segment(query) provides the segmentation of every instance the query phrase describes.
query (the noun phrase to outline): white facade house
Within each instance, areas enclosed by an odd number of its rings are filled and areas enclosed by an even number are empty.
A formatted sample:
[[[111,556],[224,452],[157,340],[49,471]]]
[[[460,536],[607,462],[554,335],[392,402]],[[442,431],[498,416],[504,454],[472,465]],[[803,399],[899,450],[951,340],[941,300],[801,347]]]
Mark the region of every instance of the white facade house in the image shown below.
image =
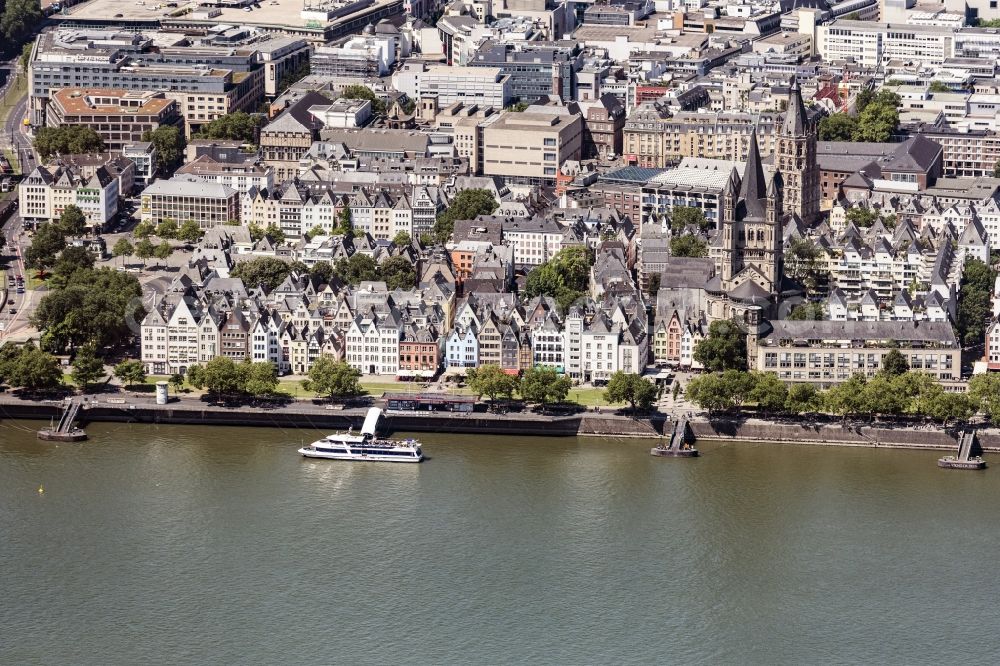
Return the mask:
[[[478,341],[474,325],[463,325],[458,322],[448,335],[445,347],[447,369],[464,369],[477,367],[479,363],[478,349]]]
[[[399,369],[399,344],[402,331],[402,326],[396,313],[390,311],[381,315],[373,312],[357,316],[346,334],[345,361],[364,375],[396,375]]]
[[[74,205],[80,208],[86,218],[87,227],[98,231],[117,214],[119,203],[119,181],[106,167],[99,167],[86,177],[79,169],[57,165],[53,167],[37,166],[21,183],[18,190],[20,215],[27,224],[35,225],[59,219],[66,207]]]
[[[590,325],[584,328],[581,337],[581,346],[582,356],[581,363],[584,380],[594,382],[605,382],[616,372],[620,369],[620,353],[619,346],[621,331],[619,325],[612,322],[604,314],[597,314]]]

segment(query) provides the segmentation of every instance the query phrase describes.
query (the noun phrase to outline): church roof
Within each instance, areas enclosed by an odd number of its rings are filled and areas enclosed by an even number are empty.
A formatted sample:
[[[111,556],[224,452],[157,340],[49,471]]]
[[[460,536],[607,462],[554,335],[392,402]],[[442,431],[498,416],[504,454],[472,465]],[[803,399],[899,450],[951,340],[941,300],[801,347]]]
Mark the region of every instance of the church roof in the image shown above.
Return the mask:
[[[743,219],[749,218],[764,219],[766,214],[766,192],[767,184],[765,179],[758,147],[756,128],[751,132],[748,156],[742,180],[737,211],[737,217]]]
[[[805,133],[806,111],[802,98],[800,86],[796,77],[792,76],[791,88],[786,113],[783,124],[783,134],[793,136],[801,136]]]

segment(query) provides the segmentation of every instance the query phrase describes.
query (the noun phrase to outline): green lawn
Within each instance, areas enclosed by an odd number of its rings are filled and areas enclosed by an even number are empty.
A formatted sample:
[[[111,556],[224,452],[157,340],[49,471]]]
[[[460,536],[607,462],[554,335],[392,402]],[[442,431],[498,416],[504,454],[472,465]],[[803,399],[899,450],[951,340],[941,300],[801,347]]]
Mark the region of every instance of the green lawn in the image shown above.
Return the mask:
[[[4,125],[17,104],[27,93],[27,78],[24,74],[18,73],[15,77],[15,81],[4,96],[0,102],[0,125]]]
[[[11,149],[4,149],[3,151],[4,155],[10,164],[14,174],[21,174],[21,171],[17,155],[15,151]]]
[[[604,398],[604,389],[591,387],[573,387],[569,392],[567,400],[575,402],[584,406],[605,406],[610,404]]]

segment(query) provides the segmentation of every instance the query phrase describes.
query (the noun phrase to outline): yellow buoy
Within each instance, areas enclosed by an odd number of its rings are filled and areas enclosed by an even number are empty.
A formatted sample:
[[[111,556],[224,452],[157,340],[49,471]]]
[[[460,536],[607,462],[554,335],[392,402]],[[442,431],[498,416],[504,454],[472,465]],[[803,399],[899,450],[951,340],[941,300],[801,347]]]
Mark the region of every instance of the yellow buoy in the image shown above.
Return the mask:
[[[44,494],[44,489],[43,485],[40,485],[37,492],[40,494]]]

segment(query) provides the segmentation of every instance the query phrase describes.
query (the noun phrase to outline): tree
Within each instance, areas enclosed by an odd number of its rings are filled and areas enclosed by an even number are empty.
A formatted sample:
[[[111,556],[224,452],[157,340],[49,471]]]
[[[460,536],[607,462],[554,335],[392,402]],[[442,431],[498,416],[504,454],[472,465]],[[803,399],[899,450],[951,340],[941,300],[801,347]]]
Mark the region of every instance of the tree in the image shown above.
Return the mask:
[[[509,105],[505,109],[510,112],[519,113],[524,111],[528,108],[529,104],[526,102],[521,101],[514,104]]]
[[[108,268],[75,270],[65,284],[46,292],[31,319],[33,326],[44,332],[43,343],[48,350],[61,351],[69,347],[88,344],[97,349],[116,346],[131,337],[130,323],[140,322],[145,313],[141,305],[142,289],[134,276]]]
[[[179,231],[178,225],[176,221],[168,218],[161,221],[156,228],[156,235],[162,239],[171,239],[176,238]]]
[[[825,311],[822,303],[802,303],[793,307],[788,317],[789,320],[802,320],[821,321],[825,319]]]
[[[80,125],[66,125],[58,127],[40,127],[34,137],[34,147],[44,160],[58,154],[76,154],[98,152],[104,151],[104,142],[100,135],[91,127]]]
[[[788,387],[771,372],[751,372],[749,376],[753,385],[748,393],[747,400],[755,404],[761,409],[768,411],[778,411],[784,409],[788,398]]]
[[[154,255],[161,263],[166,261],[171,255],[174,249],[168,241],[164,240],[154,248]]]
[[[311,240],[318,237],[327,235],[325,229],[320,225],[316,225],[305,234],[307,240]]]
[[[188,220],[182,224],[178,230],[176,237],[181,240],[188,243],[196,243],[201,239],[203,232],[198,222],[192,220]]]
[[[135,249],[131,242],[123,235],[115,244],[112,249],[113,256],[118,257],[128,257],[133,255]]]
[[[8,385],[24,389],[30,392],[54,388],[62,384],[62,373],[60,369],[58,360],[52,355],[31,344],[20,346],[9,343],[0,349],[0,377],[3,377]]]
[[[407,258],[403,256],[396,256],[390,258],[383,262],[379,269],[380,278],[385,282],[389,290],[399,289],[404,290],[412,289],[416,284],[416,274],[413,266]]]
[[[286,279],[291,271],[288,263],[273,257],[257,257],[248,261],[240,262],[230,271],[230,276],[242,279],[245,285],[250,289],[254,289],[262,285],[269,291],[274,289]]]
[[[285,235],[282,229],[278,225],[271,223],[264,230],[264,235],[277,245],[282,245],[285,241]]]
[[[359,395],[363,392],[359,382],[361,372],[343,361],[335,361],[332,357],[323,355],[319,357],[312,365],[308,374],[308,378],[302,382],[304,388],[308,391],[313,391],[318,395],[330,398],[337,397],[349,397]]]
[[[610,403],[628,402],[633,413],[636,409],[648,410],[656,400],[657,392],[656,388],[652,383],[636,374],[626,373],[620,370],[615,372],[609,380],[604,395],[605,400]]]
[[[294,70],[285,74],[278,83],[277,90],[279,95],[289,88],[292,85],[311,73],[310,72],[310,63],[306,60]]]
[[[478,396],[487,395],[492,403],[500,396],[511,397],[518,386],[516,378],[504,372],[497,364],[488,364],[467,370],[467,384]]]
[[[372,110],[375,115],[384,115],[386,111],[386,106],[385,101],[376,96],[371,89],[364,85],[358,84],[354,84],[345,87],[341,92],[340,97],[347,99],[369,100],[372,104]]]
[[[670,242],[670,250],[672,255],[678,257],[708,257],[708,247],[706,242],[697,236],[687,234],[673,237]]]
[[[859,414],[868,412],[864,403],[864,389],[867,381],[863,373],[855,373],[845,382],[838,384],[826,391],[823,397],[824,407],[832,413],[844,416],[851,414]]]
[[[821,250],[814,241],[804,238],[793,238],[783,254],[785,274],[806,285],[810,290],[815,289],[817,276],[819,269],[819,260],[821,256]]]
[[[69,204],[63,211],[60,216],[58,224],[58,228],[64,236],[71,236],[78,237],[83,235],[86,230],[86,217],[80,208],[73,204]]]
[[[968,258],[965,262],[960,286],[956,320],[957,335],[966,347],[984,342],[987,323],[992,315],[991,298],[994,283],[996,279],[996,271],[977,259]]]
[[[412,240],[410,234],[404,231],[400,231],[394,236],[392,240],[393,244],[400,247],[404,247],[408,246],[412,244]]]
[[[195,136],[200,139],[215,139],[241,141],[247,143],[256,143],[258,130],[264,121],[264,116],[257,114],[249,114],[242,111],[237,111],[220,117],[203,126]]]
[[[133,228],[133,237],[140,239],[144,239],[148,238],[154,234],[156,230],[154,224],[150,221],[141,221]]]
[[[648,296],[652,299],[656,299],[661,285],[662,275],[661,273],[655,273],[650,276],[647,292]]]
[[[241,376],[236,364],[231,358],[224,356],[217,356],[207,363],[198,373],[197,379],[199,383],[199,387],[204,386],[208,392],[217,395],[233,395],[241,392]]]
[[[157,155],[157,169],[168,171],[173,169],[181,163],[185,146],[184,134],[177,127],[170,125],[163,125],[154,130],[148,130],[141,135],[143,141],[152,143]]]
[[[704,231],[711,227],[712,223],[708,220],[701,208],[685,206],[677,206],[672,209],[670,213],[670,227],[677,234],[688,226],[696,226],[700,231]]]
[[[856,130],[852,136],[852,141],[884,143],[888,141],[899,125],[899,117],[898,108],[900,100],[899,96],[889,91],[883,90],[876,94],[874,98],[859,114]]]
[[[820,121],[819,128],[819,139],[822,141],[836,141],[847,142],[852,141],[857,129],[858,123],[857,119],[845,113],[835,113],[831,115],[823,117]]]
[[[77,270],[88,270],[93,268],[95,262],[93,254],[87,249],[83,247],[71,246],[63,250],[59,256],[53,267],[53,275],[56,279],[52,285],[64,286]]]
[[[929,91],[933,93],[949,93],[953,90],[945,83],[941,81],[932,81],[929,86]]]
[[[169,378],[169,384],[173,387],[175,392],[180,392],[185,382],[185,378],[183,374],[179,373],[173,373]]]
[[[585,295],[589,285],[589,274],[592,258],[589,250],[582,246],[573,246],[561,249],[553,258],[530,271],[525,282],[524,295],[529,299],[539,296],[549,296],[555,299],[561,311],[565,312],[573,302]]]
[[[533,367],[525,371],[520,381],[519,392],[526,401],[537,403],[544,405],[551,402],[561,402],[565,400],[571,386],[571,381],[567,376],[558,374],[554,368],[548,367]]]
[[[996,178],[1000,178],[1000,161],[997,161],[994,166],[993,173],[993,177]]]
[[[890,377],[899,376],[909,371],[909,365],[905,357],[896,349],[892,349],[883,357],[880,372]]]
[[[309,270],[309,274],[315,278],[319,279],[322,283],[327,284],[329,283],[334,274],[334,268],[328,261],[319,261],[312,266]]]
[[[795,414],[813,413],[819,411],[822,406],[822,399],[815,386],[811,384],[794,384],[788,387],[785,407],[786,411]]]
[[[970,380],[968,393],[973,407],[987,415],[994,425],[1000,424],[1000,374],[989,372],[975,375]]]
[[[373,281],[378,279],[378,266],[373,258],[365,254],[358,252],[347,258],[341,258],[334,264],[334,272],[342,282],[352,285],[357,285],[364,281]]]
[[[252,362],[248,359],[238,366],[240,381],[240,391],[255,397],[263,397],[274,393],[279,384],[276,364],[269,362]]]
[[[135,247],[135,254],[143,263],[144,268],[147,260],[155,255],[156,249],[152,243],[148,238],[143,238]]]
[[[860,228],[866,228],[871,226],[881,218],[877,210],[860,206],[853,206],[846,211],[846,221]]]
[[[30,63],[32,53],[35,43],[35,39],[30,39],[23,44],[21,56],[19,60],[20,71],[26,74]]]
[[[146,380],[146,375],[144,366],[142,362],[134,359],[130,359],[121,362],[114,366],[114,374],[124,387],[144,384]]]
[[[78,351],[72,363],[72,377],[75,383],[79,386],[83,392],[87,392],[88,386],[104,376],[104,365],[100,358],[97,357],[93,346],[85,346]]]
[[[340,210],[337,216],[337,225],[333,231],[334,235],[341,235],[348,236],[352,235],[353,228],[352,221],[352,212],[349,204],[345,204]]]
[[[434,234],[438,242],[444,243],[450,238],[454,230],[454,223],[458,220],[471,220],[481,215],[491,215],[499,205],[489,190],[472,188],[464,190],[458,193],[452,201],[449,207],[437,217],[434,227]]]
[[[36,232],[31,244],[25,253],[26,267],[43,273],[55,263],[58,253],[64,249],[66,245],[64,235],[54,223],[43,223]]]
[[[686,399],[698,406],[711,412],[722,411],[730,409],[734,406],[733,394],[720,373],[708,373],[691,378],[685,390]]]
[[[8,42],[19,43],[29,35],[43,22],[40,3],[29,0],[7,0],[0,21],[0,30]]]
[[[200,389],[204,387],[204,383],[203,379],[204,375],[204,366],[197,364],[191,364],[187,369],[186,378],[189,384],[195,388]]]
[[[746,334],[733,322],[728,320],[716,320],[711,323],[708,335],[696,345],[694,352],[694,359],[703,365],[708,371],[722,371],[730,369],[745,370],[747,362]]]

